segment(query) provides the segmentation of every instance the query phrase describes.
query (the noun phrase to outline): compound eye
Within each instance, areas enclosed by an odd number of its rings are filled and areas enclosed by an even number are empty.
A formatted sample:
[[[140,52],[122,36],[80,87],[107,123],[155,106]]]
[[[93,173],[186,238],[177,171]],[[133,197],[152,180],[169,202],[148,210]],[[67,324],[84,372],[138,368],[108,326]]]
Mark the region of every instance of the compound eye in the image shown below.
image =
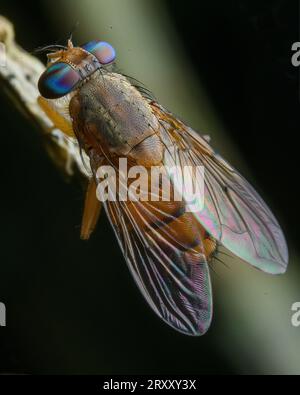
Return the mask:
[[[72,91],[75,86],[80,80],[80,76],[70,65],[66,63],[59,62],[49,66],[46,70],[41,76],[38,82],[38,88],[40,93],[44,98],[49,99],[56,99],[64,96]]]
[[[105,65],[111,63],[115,60],[116,54],[115,49],[109,44],[105,42],[97,41],[92,41],[82,46],[82,48],[91,53],[95,56],[102,65]]]

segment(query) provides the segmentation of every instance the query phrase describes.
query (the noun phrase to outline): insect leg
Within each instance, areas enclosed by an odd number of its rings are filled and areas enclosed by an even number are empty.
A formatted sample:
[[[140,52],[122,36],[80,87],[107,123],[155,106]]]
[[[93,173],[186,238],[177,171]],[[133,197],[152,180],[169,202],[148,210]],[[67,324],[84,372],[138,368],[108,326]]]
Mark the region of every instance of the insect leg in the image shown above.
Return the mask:
[[[70,137],[75,137],[74,132],[72,126],[72,124],[54,109],[46,99],[40,96],[37,100],[39,105],[46,114],[51,120],[56,128],[60,129],[63,133]]]
[[[93,177],[89,182],[89,184],[86,193],[83,215],[81,227],[81,239],[88,240],[94,229],[97,223],[101,210],[101,202],[97,199],[96,192],[97,187]]]

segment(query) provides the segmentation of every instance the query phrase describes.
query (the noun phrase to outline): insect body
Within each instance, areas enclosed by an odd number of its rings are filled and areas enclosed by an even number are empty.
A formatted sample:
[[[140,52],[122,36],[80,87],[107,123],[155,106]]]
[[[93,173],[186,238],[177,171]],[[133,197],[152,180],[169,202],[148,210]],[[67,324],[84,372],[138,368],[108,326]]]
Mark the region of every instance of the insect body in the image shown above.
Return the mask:
[[[163,193],[163,179],[171,180],[171,194],[169,200],[155,199],[152,190],[145,200],[121,200],[119,188],[116,200],[106,200],[103,204],[127,263],[136,283],[152,309],[166,322],[180,332],[191,335],[205,334],[210,324],[212,315],[212,296],[208,264],[218,252],[217,247],[222,246],[234,255],[263,271],[274,274],[282,273],[287,269],[288,253],[283,234],[275,218],[263,201],[245,179],[233,168],[212,150],[207,141],[175,117],[150,97],[130,79],[116,72],[112,66],[115,56],[113,48],[107,43],[94,41],[81,47],[74,47],[69,40],[68,46],[48,55],[51,60],[46,70],[39,80],[40,104],[56,125],[69,135],[77,138],[80,147],[88,154],[93,175],[87,194],[82,227],[82,238],[88,238],[97,221],[101,204],[95,195],[98,183],[97,170],[104,165],[117,169],[120,159],[127,159],[127,170],[142,165],[148,176],[140,188],[147,190],[153,178],[152,167],[159,167],[162,171],[158,195]],[[203,208],[190,211],[186,199],[178,200],[173,197],[178,188],[177,179],[171,178],[167,169],[175,165],[180,168],[201,166],[205,168],[203,198]],[[58,104],[62,97],[68,110],[60,112]]]

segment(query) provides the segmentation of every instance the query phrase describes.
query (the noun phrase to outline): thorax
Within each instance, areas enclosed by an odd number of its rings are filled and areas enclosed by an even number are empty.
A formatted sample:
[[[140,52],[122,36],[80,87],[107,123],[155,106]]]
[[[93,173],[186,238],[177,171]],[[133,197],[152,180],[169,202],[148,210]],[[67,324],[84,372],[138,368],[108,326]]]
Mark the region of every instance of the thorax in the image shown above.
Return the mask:
[[[156,162],[161,159],[162,153],[162,147],[158,134],[160,126],[148,100],[144,98],[138,90],[123,76],[119,74],[97,71],[91,78],[80,87],[70,103],[70,114],[73,121],[73,125],[77,136],[85,149],[86,140],[89,140],[89,144],[99,144],[111,154],[122,155],[126,156],[131,154],[143,156]]]

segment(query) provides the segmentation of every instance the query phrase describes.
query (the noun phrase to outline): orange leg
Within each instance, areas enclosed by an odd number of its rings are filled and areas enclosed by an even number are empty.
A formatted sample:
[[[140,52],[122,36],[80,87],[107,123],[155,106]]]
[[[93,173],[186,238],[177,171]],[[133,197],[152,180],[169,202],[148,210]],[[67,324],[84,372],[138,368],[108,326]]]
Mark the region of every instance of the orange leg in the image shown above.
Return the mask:
[[[101,202],[97,199],[96,194],[96,190],[97,186],[93,178],[91,178],[86,193],[83,216],[82,220],[81,231],[81,239],[88,240],[90,236],[95,228],[101,211]]]
[[[63,133],[70,137],[75,137],[71,122],[64,117],[56,111],[55,110],[54,106],[51,105],[51,102],[40,96],[37,100],[38,100],[38,103],[42,109],[51,120],[56,128],[60,129]]]

